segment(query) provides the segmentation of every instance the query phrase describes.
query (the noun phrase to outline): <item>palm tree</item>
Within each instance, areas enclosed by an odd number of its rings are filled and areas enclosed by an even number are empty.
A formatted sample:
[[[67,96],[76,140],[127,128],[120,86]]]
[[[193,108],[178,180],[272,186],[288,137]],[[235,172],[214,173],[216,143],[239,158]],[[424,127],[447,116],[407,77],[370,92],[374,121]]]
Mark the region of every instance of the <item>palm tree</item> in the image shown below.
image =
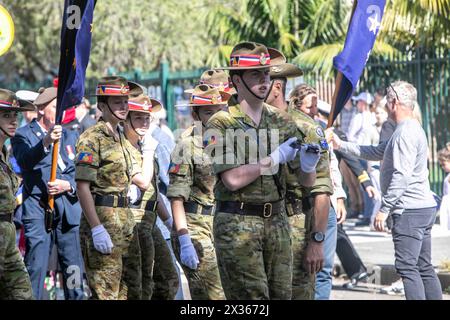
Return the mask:
[[[319,72],[323,75],[327,76],[331,75],[332,67],[332,58],[342,50],[352,9],[352,0],[241,0],[241,9],[238,13],[234,10],[228,10],[222,5],[216,5],[208,15],[208,28],[215,41],[217,50],[212,51],[208,59],[213,65],[226,63],[225,58],[232,45],[240,41],[250,40],[264,43],[268,46],[279,48],[284,52],[288,59],[300,65],[304,68]],[[394,54],[420,46],[426,46],[430,44],[449,47],[450,31],[450,0],[419,0],[415,1],[393,0],[387,0],[381,31],[373,50],[373,57],[392,57]]]

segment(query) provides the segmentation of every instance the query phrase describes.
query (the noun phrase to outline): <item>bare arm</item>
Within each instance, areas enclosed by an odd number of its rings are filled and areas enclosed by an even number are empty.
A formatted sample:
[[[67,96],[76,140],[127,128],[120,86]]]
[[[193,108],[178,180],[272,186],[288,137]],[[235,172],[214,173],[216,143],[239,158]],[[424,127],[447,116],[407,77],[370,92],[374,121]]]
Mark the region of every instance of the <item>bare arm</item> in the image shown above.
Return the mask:
[[[101,224],[96,212],[94,200],[90,191],[90,181],[77,180],[77,191],[81,207],[87,220],[89,224],[91,229]]]
[[[245,165],[225,171],[220,174],[222,182],[224,183],[225,187],[231,191],[235,191],[240,189],[248,185],[257,179],[261,175],[261,171],[263,167],[260,162],[257,164],[249,164]],[[270,158],[268,159],[269,163],[270,163]],[[260,161],[263,162],[263,160]]]
[[[178,235],[181,235],[189,233],[188,230],[187,222],[183,203],[183,198],[172,198],[171,201],[172,212],[176,230]]]

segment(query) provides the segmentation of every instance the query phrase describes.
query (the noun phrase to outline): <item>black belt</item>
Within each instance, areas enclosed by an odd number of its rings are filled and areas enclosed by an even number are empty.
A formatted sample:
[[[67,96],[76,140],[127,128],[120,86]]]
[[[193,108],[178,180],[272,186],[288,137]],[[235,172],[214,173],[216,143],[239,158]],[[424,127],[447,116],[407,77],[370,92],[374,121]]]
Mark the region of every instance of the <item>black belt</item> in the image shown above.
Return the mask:
[[[128,206],[132,209],[143,209],[147,211],[152,211],[153,213],[156,209],[158,202],[159,201],[140,201],[139,203],[135,204],[131,204]]]
[[[184,206],[185,212],[190,213],[199,213],[203,215],[212,215],[214,212],[214,206],[204,206],[194,201],[190,201],[188,202],[184,202]],[[199,211],[199,206],[201,209],[200,213]]]
[[[0,222],[11,222],[12,224],[13,220],[13,213],[0,213]]]
[[[95,195],[95,206],[102,206],[115,208],[116,207],[125,208],[129,206],[129,202],[127,197],[111,195]]]
[[[275,202],[269,202],[261,204],[249,203],[240,202],[234,201],[217,201],[217,211],[222,212],[236,214],[254,216],[259,216],[264,218],[268,218],[275,214],[279,214],[283,208],[284,200],[282,200]]]

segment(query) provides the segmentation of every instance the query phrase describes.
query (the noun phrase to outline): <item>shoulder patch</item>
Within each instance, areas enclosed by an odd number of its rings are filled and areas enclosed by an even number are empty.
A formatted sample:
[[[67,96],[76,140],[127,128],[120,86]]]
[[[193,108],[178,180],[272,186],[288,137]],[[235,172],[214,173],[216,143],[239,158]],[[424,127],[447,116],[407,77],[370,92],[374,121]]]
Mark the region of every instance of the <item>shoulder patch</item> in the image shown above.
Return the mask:
[[[203,147],[205,148],[211,145],[214,145],[216,142],[216,137],[214,136],[210,136],[210,137],[204,140],[203,141]]]
[[[175,174],[179,172],[180,168],[181,165],[179,164],[171,163],[169,167],[169,173],[175,173]]]
[[[322,139],[321,141],[320,139],[320,145],[323,150],[327,150],[327,151],[329,150],[329,146],[326,139]]]
[[[80,163],[88,164],[92,164],[93,162],[93,155],[91,153],[85,152],[81,152],[78,156],[77,162]]]
[[[323,129],[321,127],[317,127],[316,129],[316,133],[319,137],[324,138],[325,138],[325,135]]]

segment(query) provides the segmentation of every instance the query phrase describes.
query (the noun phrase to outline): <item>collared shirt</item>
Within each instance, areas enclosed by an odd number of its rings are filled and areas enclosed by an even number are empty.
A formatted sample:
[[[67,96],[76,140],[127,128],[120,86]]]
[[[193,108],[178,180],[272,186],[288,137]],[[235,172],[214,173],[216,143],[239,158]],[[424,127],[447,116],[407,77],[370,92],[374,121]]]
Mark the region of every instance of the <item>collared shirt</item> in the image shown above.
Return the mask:
[[[250,117],[242,111],[241,106],[238,104],[229,108],[228,112],[220,111],[212,116],[206,125],[208,134],[212,135],[217,134],[217,136],[203,137],[212,141],[207,148],[212,148],[214,173],[218,175],[227,170],[247,164],[257,163],[259,159],[269,155],[277,146],[292,137],[298,137],[299,141],[303,141],[304,137],[290,116],[285,112],[279,110],[267,104],[263,104],[263,108],[259,125],[256,125]],[[255,203],[261,203],[278,201],[284,198],[286,190],[285,175],[282,164],[275,174],[262,175],[248,185],[236,191],[231,191],[227,189],[219,177],[215,190],[215,196],[217,201],[237,201]],[[298,172],[300,165],[299,154],[296,158],[288,164],[291,170]],[[247,137],[242,141],[242,135]],[[235,139],[238,134],[241,138]]]
[[[14,173],[11,168],[8,164],[8,154],[5,147],[0,151],[1,154],[0,157],[0,215],[2,214],[11,213],[16,208],[16,203],[15,194],[18,188],[19,183],[17,177]]]
[[[76,169],[76,180],[82,180],[91,182],[91,189],[92,193],[101,194],[112,194],[126,196],[132,177],[141,172],[141,168],[130,152],[131,148],[134,148],[125,137],[120,128],[118,130],[119,138],[115,137],[109,130],[105,122],[101,119],[97,124],[84,132],[80,137],[77,146]]]
[[[213,172],[211,159],[208,154],[204,152],[204,148],[202,138],[202,129],[193,126],[184,131],[172,154],[169,172],[170,176],[170,183],[167,194],[168,198],[180,197],[187,201],[194,201],[205,206],[212,206],[214,203],[214,187],[216,182],[216,178]]]

